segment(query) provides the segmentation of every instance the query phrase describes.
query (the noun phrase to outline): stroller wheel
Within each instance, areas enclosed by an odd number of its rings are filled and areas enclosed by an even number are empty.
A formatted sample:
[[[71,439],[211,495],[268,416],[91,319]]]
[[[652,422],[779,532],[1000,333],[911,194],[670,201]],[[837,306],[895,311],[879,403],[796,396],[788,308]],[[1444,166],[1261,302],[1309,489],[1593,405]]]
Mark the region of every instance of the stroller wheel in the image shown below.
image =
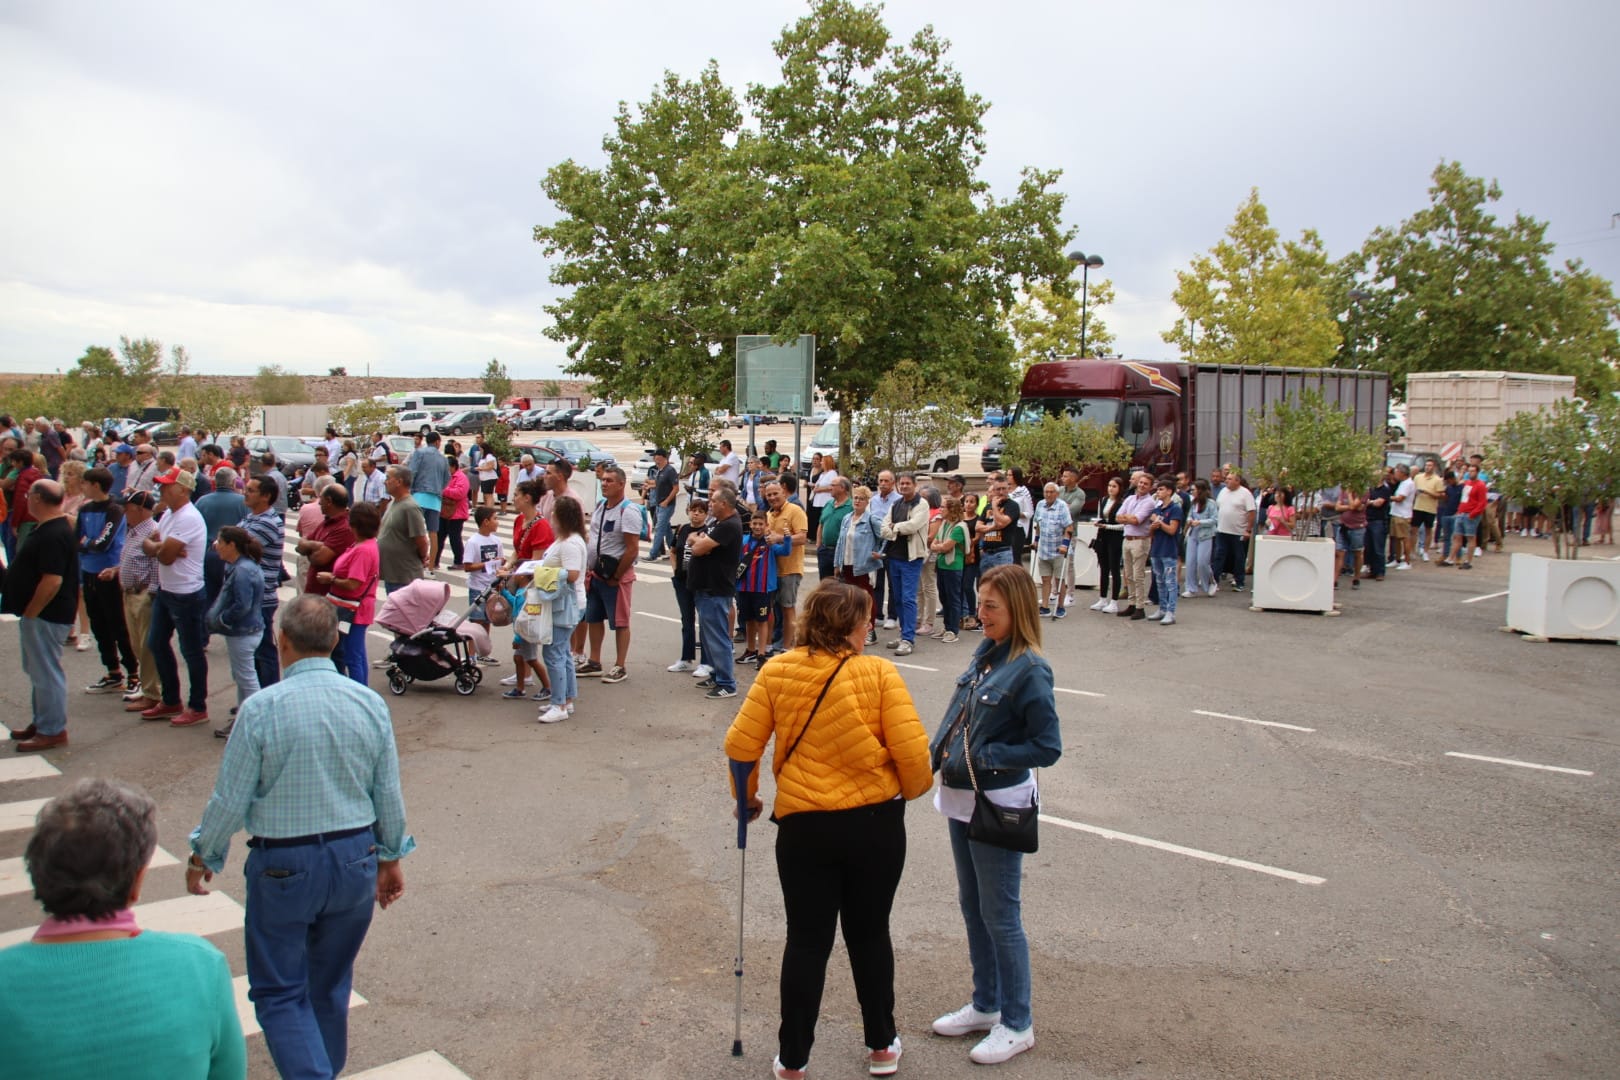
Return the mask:
[[[395,671],[389,673],[387,682],[390,692],[396,695],[402,695],[406,692],[407,684],[407,679],[400,673]]]
[[[457,693],[465,696],[473,693],[479,684],[476,672],[470,673],[463,671],[456,674],[454,686]]]

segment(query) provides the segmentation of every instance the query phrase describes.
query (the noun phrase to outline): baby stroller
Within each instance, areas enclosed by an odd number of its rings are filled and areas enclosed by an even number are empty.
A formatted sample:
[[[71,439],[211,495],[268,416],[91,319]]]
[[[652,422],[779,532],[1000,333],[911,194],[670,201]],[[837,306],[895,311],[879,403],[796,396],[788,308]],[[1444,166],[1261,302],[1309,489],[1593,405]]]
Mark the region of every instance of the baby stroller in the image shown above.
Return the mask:
[[[389,648],[389,663],[385,673],[390,692],[401,696],[413,681],[432,681],[453,675],[456,693],[470,696],[481,682],[482,673],[475,656],[489,654],[491,644],[486,630],[476,624],[464,625],[468,614],[455,615],[444,610],[450,597],[450,584],[424,579],[409,584],[387,595],[374,623],[396,634]]]

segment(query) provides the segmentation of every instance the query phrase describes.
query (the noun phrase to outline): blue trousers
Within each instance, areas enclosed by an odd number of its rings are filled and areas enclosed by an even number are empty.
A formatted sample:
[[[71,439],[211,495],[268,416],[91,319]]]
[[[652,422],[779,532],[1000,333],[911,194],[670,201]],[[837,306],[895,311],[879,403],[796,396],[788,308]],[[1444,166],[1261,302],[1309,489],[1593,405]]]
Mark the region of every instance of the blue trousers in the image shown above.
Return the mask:
[[[207,638],[205,620],[208,605],[204,588],[186,595],[159,589],[155,595],[149,645],[158,671],[164,705],[180,704],[179,672],[172,639],[178,635],[181,654],[186,661],[189,686],[187,705],[193,711],[206,712],[208,667],[205,646]]]
[[[577,677],[570,651],[570,639],[575,627],[554,624],[552,630],[552,643],[542,646],[542,658],[548,673],[553,704],[560,706],[574,700],[577,696]],[[564,581],[564,587],[573,588]]]
[[[376,897],[377,860],[374,837],[370,831],[330,842],[275,848],[251,846],[246,862],[245,946],[250,998],[277,1070],[284,1080],[330,1080],[342,1070],[347,1057],[347,1022],[354,961],[369,929]]]
[[[1386,576],[1386,551],[1388,524],[1387,520],[1377,519],[1369,519],[1366,526],[1365,543],[1365,560],[1374,578]]]
[[[680,615],[681,637],[681,649],[679,660],[692,663],[696,655],[696,617],[694,595],[690,592],[681,576],[677,575],[672,579]]]
[[[343,653],[344,664],[348,677],[361,685],[368,685],[370,665],[367,650],[367,634],[371,624],[356,624],[350,626],[347,633],[341,635],[338,647]]]
[[[31,683],[31,720],[39,735],[56,735],[65,731],[67,720],[67,689],[65,672],[61,664],[63,648],[73,625],[51,622],[35,617],[23,617],[18,624],[22,670]]]
[[[280,669],[279,653],[276,645],[274,621],[279,601],[261,606],[264,628],[263,633],[254,655],[254,663],[260,689],[279,683]]]
[[[710,666],[717,688],[735,690],[734,655],[730,632],[731,596],[706,593],[697,593],[695,598],[704,662]]]
[[[972,1004],[976,1010],[1001,1013],[1001,1024],[1018,1032],[1031,1027],[1031,970],[1027,941],[1021,920],[1021,853],[969,840],[967,822],[947,821],[958,886],[958,900],[966,927],[972,976]]]
[[[672,540],[672,533],[671,524],[674,506],[656,506],[656,523],[651,542],[653,547],[649,553],[649,558],[656,560],[666,552]]]
[[[901,639],[914,642],[917,623],[917,603],[923,559],[889,559],[888,567],[891,580],[892,600],[898,607]]]
[[[1151,562],[1155,583],[1158,587],[1158,605],[1162,613],[1175,615],[1178,595],[1177,557],[1152,557]]]
[[[936,568],[936,579],[944,614],[943,618],[946,631],[953,633],[959,632],[962,613],[962,593],[963,571]]]

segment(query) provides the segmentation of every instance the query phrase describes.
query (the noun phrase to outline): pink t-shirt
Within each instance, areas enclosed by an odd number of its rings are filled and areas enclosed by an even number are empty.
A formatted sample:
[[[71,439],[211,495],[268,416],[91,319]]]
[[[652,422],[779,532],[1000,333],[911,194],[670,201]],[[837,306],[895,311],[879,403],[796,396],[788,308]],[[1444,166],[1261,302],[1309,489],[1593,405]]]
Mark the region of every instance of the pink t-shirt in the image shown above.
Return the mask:
[[[368,539],[350,546],[334,562],[332,572],[335,578],[355,579],[365,583],[363,595],[354,620],[357,626],[368,626],[374,621],[376,589],[380,571],[380,557],[375,539]],[[356,598],[354,594],[333,589],[334,594],[351,600]]]
[[[1274,503],[1267,509],[1268,535],[1273,536],[1291,536],[1291,528],[1295,515],[1295,510],[1291,505]]]

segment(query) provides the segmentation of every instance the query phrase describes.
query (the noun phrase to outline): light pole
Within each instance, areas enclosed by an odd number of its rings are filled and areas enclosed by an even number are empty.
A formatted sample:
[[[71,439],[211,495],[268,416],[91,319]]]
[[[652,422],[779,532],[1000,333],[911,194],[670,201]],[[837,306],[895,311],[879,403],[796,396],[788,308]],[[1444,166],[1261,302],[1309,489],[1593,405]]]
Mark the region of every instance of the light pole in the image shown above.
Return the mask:
[[[1090,268],[1101,268],[1104,264],[1103,258],[1096,254],[1086,255],[1083,251],[1076,250],[1068,253],[1067,257],[1071,262],[1078,263],[1082,268],[1082,331],[1081,354],[1082,358],[1087,358],[1088,288],[1088,274]]]

